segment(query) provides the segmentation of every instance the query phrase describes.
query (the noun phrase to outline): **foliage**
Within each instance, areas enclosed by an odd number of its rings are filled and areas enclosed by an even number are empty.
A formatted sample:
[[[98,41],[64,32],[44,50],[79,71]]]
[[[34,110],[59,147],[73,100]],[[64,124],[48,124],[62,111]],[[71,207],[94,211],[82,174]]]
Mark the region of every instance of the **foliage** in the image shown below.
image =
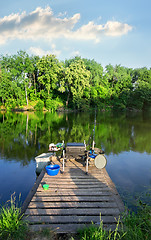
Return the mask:
[[[89,227],[79,231],[80,233],[80,239],[83,240],[119,240],[123,238],[126,234],[125,232],[121,233],[119,231],[120,219],[118,219],[115,230],[111,231],[111,228],[109,231],[104,228],[103,223],[100,216],[100,223],[99,227],[98,227],[92,223],[92,226]]]
[[[2,207],[0,213],[0,239],[5,240],[14,240],[25,239],[25,233],[27,230],[27,224],[26,222],[22,220],[21,212],[21,208],[19,208],[16,204],[16,199],[14,195],[12,195],[11,198],[10,202],[7,203],[7,205]]]
[[[114,240],[118,239],[129,240],[131,239],[136,240],[142,240],[147,239],[145,240],[150,240],[151,232],[151,207],[140,202],[139,205],[139,209],[137,213],[128,211],[128,214],[126,211],[122,218],[122,224],[118,219],[116,227],[114,231],[111,231],[111,229],[108,231],[103,228],[103,223],[104,222],[100,221],[100,226],[98,227],[92,223],[92,226],[89,227],[82,230],[79,230],[81,240]]]
[[[35,106],[36,107],[34,107],[36,111],[42,111],[44,107],[44,102],[41,100],[39,100]]]
[[[37,62],[37,66],[39,70],[39,75],[38,80],[41,85],[46,89],[49,98],[49,96],[50,92],[58,87],[57,83],[58,81],[58,76],[61,69],[61,67],[57,58],[53,55],[47,55],[46,57],[44,56]]]
[[[58,108],[63,106],[63,105],[62,101],[57,98],[58,99],[52,99],[48,98],[46,101],[46,108],[48,111],[52,111],[52,112],[57,110]]]
[[[102,65],[94,60],[85,59],[85,58],[78,57],[60,62],[55,55],[49,55],[41,57],[35,56],[30,56],[24,51],[20,51],[15,54],[10,56],[8,55],[0,57],[0,82],[1,86],[0,91],[0,105],[6,106],[6,109],[10,109],[24,105],[28,105],[30,101],[35,101],[42,100],[45,104],[47,109],[54,112],[57,108],[56,100],[58,97],[66,108],[76,108],[86,110],[91,107],[104,108],[124,109],[128,108],[133,109],[138,109],[142,110],[151,107],[151,69],[143,68],[134,69],[128,68],[118,65],[113,66],[110,64],[103,69]]]
[[[89,88],[89,83],[90,73],[86,68],[83,61],[80,59],[78,60],[74,60],[65,70],[65,74],[66,90],[68,94],[67,103],[68,104],[69,99],[69,95],[73,102],[74,107],[80,108],[82,104],[81,103],[82,98],[84,98],[84,91],[87,87],[87,92]]]
[[[128,214],[125,215],[123,220],[124,230],[126,233],[125,238],[123,239],[127,240],[129,239],[138,240],[142,240],[147,239],[145,240],[150,240],[151,232],[151,206],[144,204],[140,201],[139,204],[139,208],[137,213],[132,212],[128,211]]]

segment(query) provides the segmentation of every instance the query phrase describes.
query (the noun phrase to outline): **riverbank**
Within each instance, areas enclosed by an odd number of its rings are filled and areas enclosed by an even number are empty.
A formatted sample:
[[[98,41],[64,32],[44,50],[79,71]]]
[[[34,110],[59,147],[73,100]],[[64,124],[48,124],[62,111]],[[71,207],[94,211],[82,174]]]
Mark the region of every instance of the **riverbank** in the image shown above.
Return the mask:
[[[9,111],[16,112],[34,112],[38,111],[47,112],[61,112],[65,113],[76,112],[95,111],[93,110],[97,109],[95,110],[103,112],[108,111],[106,112],[110,111],[115,110],[113,111],[118,111],[121,109],[113,109],[113,106],[105,106],[104,108],[100,108],[90,107],[87,109],[82,109],[84,108],[78,109],[74,109],[62,107],[58,108],[54,111],[54,110],[51,111],[47,109],[44,107],[40,109],[36,109],[35,106],[36,106],[36,102],[33,103],[30,103],[28,106],[26,105],[18,107],[12,108],[9,106],[6,107],[2,105],[1,107],[0,105],[0,112],[5,112]],[[134,108],[126,108],[120,111],[124,111],[137,112],[141,112],[142,110]]]

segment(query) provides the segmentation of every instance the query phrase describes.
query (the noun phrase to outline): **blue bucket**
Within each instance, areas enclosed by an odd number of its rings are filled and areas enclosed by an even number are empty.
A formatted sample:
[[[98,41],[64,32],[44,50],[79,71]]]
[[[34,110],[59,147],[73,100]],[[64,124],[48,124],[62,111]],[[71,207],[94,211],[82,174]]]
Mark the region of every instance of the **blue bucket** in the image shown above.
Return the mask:
[[[57,165],[50,165],[46,166],[46,171],[48,175],[53,176],[54,176],[58,174],[60,169],[60,166],[56,164]]]

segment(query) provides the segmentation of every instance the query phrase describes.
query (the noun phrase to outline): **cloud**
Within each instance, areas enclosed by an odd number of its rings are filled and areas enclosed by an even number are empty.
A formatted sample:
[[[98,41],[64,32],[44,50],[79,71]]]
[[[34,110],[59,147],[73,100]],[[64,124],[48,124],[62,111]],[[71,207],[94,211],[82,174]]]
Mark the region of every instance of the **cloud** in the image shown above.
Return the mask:
[[[115,37],[124,35],[128,33],[128,32],[132,30],[132,26],[128,25],[129,24],[122,23],[115,21],[108,21],[106,24],[102,25],[97,25],[92,21],[91,21],[86,25],[84,25],[75,32],[74,33],[74,38],[77,39],[90,40],[94,40],[96,43],[99,42],[104,35],[109,36]]]
[[[132,30],[132,26],[128,25],[129,24],[122,23],[115,21],[108,21],[105,25],[104,27],[105,35],[112,36],[120,36],[126,34],[130,31]]]
[[[74,29],[75,25],[79,22],[81,16],[78,12],[71,17],[63,17],[63,15],[59,15],[58,17],[55,17],[50,7],[46,7],[45,9],[38,7],[33,11],[28,14],[25,12],[13,14],[4,17],[0,19],[0,44],[4,44],[7,41],[16,39],[27,40],[29,39],[35,41],[40,39],[44,39],[48,41],[51,41],[58,38],[74,39],[79,40],[94,40],[95,42],[99,42],[103,35],[112,36],[120,36],[126,34],[131,30],[132,30],[132,26],[125,23],[121,23],[116,21],[109,21],[103,25],[98,25],[91,21],[86,24],[75,30]]]
[[[30,47],[28,51],[32,54],[40,56],[40,57],[52,54],[56,55],[58,57],[61,53],[61,51],[57,50],[56,51],[56,47],[55,44],[52,44],[51,47],[52,50],[50,50],[46,51],[42,49],[39,47]]]

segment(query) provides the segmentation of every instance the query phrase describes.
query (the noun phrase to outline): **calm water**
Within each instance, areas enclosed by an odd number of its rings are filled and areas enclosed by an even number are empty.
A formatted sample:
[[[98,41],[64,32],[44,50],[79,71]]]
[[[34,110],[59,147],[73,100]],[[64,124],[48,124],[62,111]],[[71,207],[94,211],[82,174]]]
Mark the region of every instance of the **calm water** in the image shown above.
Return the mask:
[[[36,178],[36,169],[35,156],[48,151],[48,145],[52,142],[56,143],[65,140],[65,143],[70,142],[82,142],[86,139],[86,143],[92,143],[92,137],[95,132],[95,136],[96,147],[102,148],[108,161],[106,168],[111,178],[115,184],[124,202],[128,207],[135,208],[136,200],[140,198],[151,205],[151,196],[148,194],[151,193],[151,112],[139,113],[108,113],[96,112],[96,126],[94,131],[95,113],[71,113],[67,114],[37,113],[0,113],[0,203],[5,203],[15,191],[17,198],[21,192],[21,200],[24,201]]]

